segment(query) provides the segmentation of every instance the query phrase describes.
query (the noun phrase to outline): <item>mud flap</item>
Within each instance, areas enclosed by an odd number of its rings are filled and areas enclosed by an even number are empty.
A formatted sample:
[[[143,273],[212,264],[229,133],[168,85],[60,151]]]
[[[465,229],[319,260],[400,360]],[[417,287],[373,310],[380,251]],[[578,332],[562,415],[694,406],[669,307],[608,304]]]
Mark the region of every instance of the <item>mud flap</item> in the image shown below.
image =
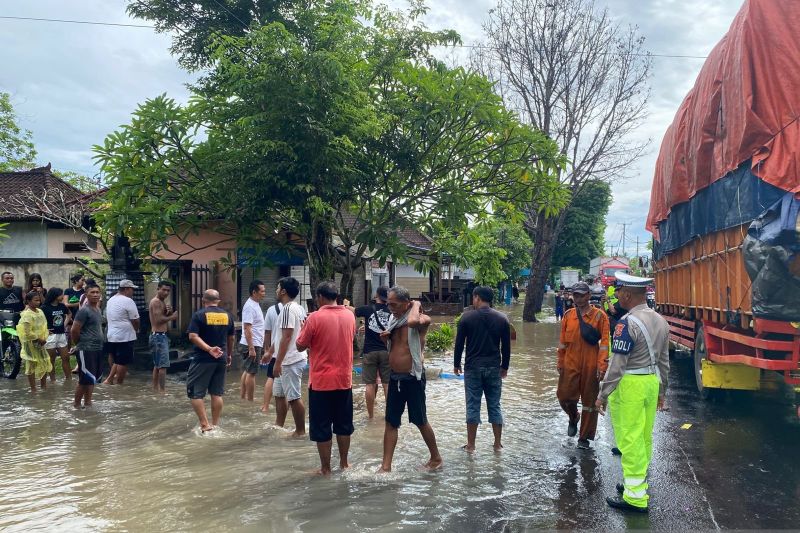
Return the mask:
[[[702,382],[704,387],[718,389],[741,390],[749,390],[751,391],[760,390],[760,369],[744,365],[714,363],[704,359],[702,362]]]

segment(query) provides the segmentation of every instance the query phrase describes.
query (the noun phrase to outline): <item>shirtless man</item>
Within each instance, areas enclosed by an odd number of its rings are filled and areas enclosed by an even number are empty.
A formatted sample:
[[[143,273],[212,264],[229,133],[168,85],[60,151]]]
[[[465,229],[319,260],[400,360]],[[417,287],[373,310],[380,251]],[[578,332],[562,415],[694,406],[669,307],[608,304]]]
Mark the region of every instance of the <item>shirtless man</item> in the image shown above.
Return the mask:
[[[170,365],[169,354],[169,339],[167,335],[170,322],[178,318],[178,312],[173,310],[166,300],[171,294],[171,282],[163,280],[158,283],[156,296],[149,302],[149,313],[151,324],[151,334],[149,338],[149,345],[153,359],[152,387],[155,392],[165,393],[166,372]]]
[[[439,453],[434,433],[426,415],[425,386],[425,374],[422,355],[427,331],[430,324],[430,317],[422,313],[420,301],[411,301],[407,288],[396,286],[389,291],[387,306],[392,313],[388,328],[380,335],[389,346],[389,363],[391,370],[386,406],[383,460],[379,472],[390,472],[403,412],[408,404],[409,421],[417,426],[430,452],[430,458],[424,467],[430,471],[442,467],[442,459]]]

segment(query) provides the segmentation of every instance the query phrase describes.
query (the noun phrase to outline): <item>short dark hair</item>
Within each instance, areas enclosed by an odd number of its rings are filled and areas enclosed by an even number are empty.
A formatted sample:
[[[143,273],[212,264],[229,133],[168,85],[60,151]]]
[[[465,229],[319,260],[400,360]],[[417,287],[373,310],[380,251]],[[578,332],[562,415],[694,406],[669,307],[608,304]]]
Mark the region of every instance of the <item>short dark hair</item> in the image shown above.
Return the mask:
[[[85,280],[86,291],[87,289],[94,287],[98,287],[99,289],[99,286],[94,278],[90,278]]]
[[[249,287],[249,294],[252,295],[253,293],[258,291],[260,286],[262,286],[265,284],[260,280],[257,279],[250,282]]]
[[[385,286],[379,286],[376,290],[376,296],[382,300],[385,301],[389,298],[388,297],[389,287],[384,285]]]
[[[84,277],[84,275],[79,273],[70,277],[70,283],[75,284],[82,278]]]
[[[494,297],[494,292],[492,288],[487,286],[478,286],[473,289],[473,296],[477,296],[481,301],[487,303],[492,304]]]
[[[44,299],[44,303],[50,304],[63,295],[63,289],[56,287],[51,287],[47,292]]]
[[[279,279],[278,284],[281,289],[285,290],[289,297],[293,299],[299,294],[300,290],[300,285],[298,281],[293,277],[290,276]]]
[[[329,281],[325,281],[318,284],[315,290],[316,295],[330,301],[336,301],[339,294],[338,288],[334,282]]]
[[[157,285],[158,290],[159,289],[164,286],[168,286],[171,288],[173,285],[174,284],[170,281],[166,280],[160,280]]]
[[[1,278],[7,275],[11,275],[13,278],[14,274],[12,272],[8,271],[5,271],[0,274],[0,278]]]

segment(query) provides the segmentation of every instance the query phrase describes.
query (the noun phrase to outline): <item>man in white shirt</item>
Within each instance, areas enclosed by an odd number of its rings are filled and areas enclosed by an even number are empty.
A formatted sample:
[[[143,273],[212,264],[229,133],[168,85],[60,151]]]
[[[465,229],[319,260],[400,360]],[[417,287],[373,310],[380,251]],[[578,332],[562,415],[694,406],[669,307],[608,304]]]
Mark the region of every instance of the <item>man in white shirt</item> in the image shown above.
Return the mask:
[[[127,374],[127,366],[133,361],[134,353],[134,345],[140,325],[140,319],[137,307],[132,298],[134,291],[137,287],[131,280],[125,279],[120,282],[118,293],[109,299],[106,305],[107,331],[107,346],[109,355],[113,362],[108,378],[102,383],[107,384],[122,384]]]
[[[264,284],[259,280],[253,280],[249,286],[249,297],[243,306],[241,315],[242,325],[242,334],[239,345],[239,355],[241,359],[243,371],[240,382],[240,394],[242,399],[253,401],[254,397],[255,379],[263,353],[264,341],[264,317],[260,304],[266,293]]]
[[[267,378],[264,387],[264,397],[261,409],[261,413],[268,414],[273,395],[274,377],[273,371],[276,358],[276,354],[277,342],[280,336],[279,317],[283,309],[283,304],[279,301],[269,307],[265,316],[265,345],[264,354],[261,361],[261,365],[267,364]]]
[[[278,321],[280,333],[276,345],[277,353],[273,373],[275,379],[273,393],[276,400],[276,425],[283,427],[290,406],[295,424],[295,430],[292,436],[305,436],[305,407],[301,399],[302,393],[301,383],[302,375],[307,363],[307,353],[296,349],[296,343],[305,319],[305,312],[301,306],[294,301],[300,290],[299,282],[294,277],[286,277],[279,280],[276,292],[276,297],[284,306]]]

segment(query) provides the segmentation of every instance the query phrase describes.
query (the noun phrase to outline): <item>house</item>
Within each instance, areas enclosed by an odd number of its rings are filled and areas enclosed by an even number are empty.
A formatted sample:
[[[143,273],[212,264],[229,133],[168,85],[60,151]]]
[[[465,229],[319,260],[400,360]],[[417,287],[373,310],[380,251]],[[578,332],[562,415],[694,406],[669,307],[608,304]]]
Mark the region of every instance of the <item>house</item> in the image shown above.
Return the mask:
[[[49,164],[44,167],[35,168],[28,171],[0,173],[0,221],[7,224],[3,230],[9,237],[0,240],[0,270],[13,272],[19,284],[27,283],[29,275],[35,272],[41,274],[45,287],[57,286],[64,288],[69,287],[69,278],[79,267],[75,258],[84,257],[99,261],[104,256],[96,250],[97,243],[94,238],[86,233],[72,228],[58,221],[63,214],[75,215],[81,210],[70,208],[83,198],[83,193],[54,175]],[[61,213],[46,220],[40,214],[43,205]]]

